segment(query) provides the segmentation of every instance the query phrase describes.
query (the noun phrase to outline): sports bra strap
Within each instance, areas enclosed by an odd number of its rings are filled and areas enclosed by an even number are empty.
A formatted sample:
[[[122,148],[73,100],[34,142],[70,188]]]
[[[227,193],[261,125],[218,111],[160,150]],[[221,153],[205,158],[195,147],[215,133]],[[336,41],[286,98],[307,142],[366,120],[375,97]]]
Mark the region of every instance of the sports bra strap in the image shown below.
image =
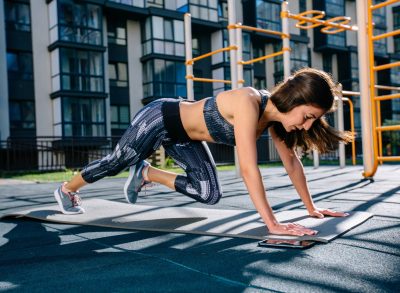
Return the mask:
[[[271,94],[266,90],[258,90],[261,96],[261,101],[260,108],[259,119],[260,119],[267,105],[268,98],[269,98]]]

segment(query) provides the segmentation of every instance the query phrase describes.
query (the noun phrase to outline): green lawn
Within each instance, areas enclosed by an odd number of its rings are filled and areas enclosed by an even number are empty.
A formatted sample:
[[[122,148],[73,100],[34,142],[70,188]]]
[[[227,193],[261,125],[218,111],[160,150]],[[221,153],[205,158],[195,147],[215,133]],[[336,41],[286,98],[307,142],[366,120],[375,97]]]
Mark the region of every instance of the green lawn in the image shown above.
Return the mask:
[[[37,182],[59,182],[66,181],[70,180],[72,176],[77,172],[73,170],[64,170],[66,171],[46,172],[41,172],[37,171],[33,172],[0,172],[0,178],[4,178],[22,180]],[[222,165],[217,167],[218,171],[236,170],[234,165]],[[179,173],[183,173],[183,170],[177,167],[168,167],[163,169],[172,172]],[[279,162],[275,162],[277,163],[261,164],[260,167],[263,168],[283,165]],[[339,165],[338,161],[323,161],[319,163],[322,165]],[[113,177],[115,178],[124,178],[128,177],[128,171],[125,171]],[[306,166],[312,166],[313,164],[312,160],[307,159],[303,157],[303,164]],[[347,160],[346,163],[347,165],[351,165],[351,161]]]
[[[0,178],[15,179],[20,180],[24,180],[36,182],[59,182],[66,181],[70,180],[73,175],[77,172],[73,170],[64,170],[66,171],[45,172],[45,171],[41,172],[37,171],[33,172],[4,172],[0,173]],[[232,165],[224,165],[222,166],[218,166],[217,168],[219,171],[234,170],[236,166]],[[179,173],[183,173],[182,169],[178,167],[170,167],[166,168],[161,168],[171,172]],[[128,178],[128,171],[124,171],[117,175],[112,178]],[[281,165],[279,162],[275,164],[268,164],[268,166]],[[260,167],[267,167],[267,165],[260,165]]]

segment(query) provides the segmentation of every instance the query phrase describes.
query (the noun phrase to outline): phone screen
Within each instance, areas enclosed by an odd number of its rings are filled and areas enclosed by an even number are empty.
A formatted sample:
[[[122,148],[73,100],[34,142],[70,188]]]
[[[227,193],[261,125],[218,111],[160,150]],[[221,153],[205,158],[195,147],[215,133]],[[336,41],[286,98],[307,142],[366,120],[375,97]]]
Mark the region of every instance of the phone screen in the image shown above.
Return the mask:
[[[259,246],[281,247],[298,248],[305,248],[310,247],[315,244],[315,241],[299,240],[288,240],[270,239],[266,239],[259,242]]]

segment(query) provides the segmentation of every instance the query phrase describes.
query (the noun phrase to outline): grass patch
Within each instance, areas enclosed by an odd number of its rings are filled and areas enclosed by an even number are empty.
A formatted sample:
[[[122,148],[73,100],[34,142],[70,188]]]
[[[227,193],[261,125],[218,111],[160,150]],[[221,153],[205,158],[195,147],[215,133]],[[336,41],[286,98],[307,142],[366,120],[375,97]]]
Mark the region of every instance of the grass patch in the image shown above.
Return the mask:
[[[47,172],[42,171],[22,172],[0,172],[0,178],[12,179],[29,181],[36,182],[59,182],[68,181],[76,174],[76,170],[67,170],[63,171],[59,171]],[[216,167],[218,171],[234,171],[236,166],[232,165],[220,165]],[[169,167],[165,167],[160,169],[180,174],[184,173],[182,169],[178,167],[173,166]],[[260,168],[266,168],[271,167],[282,166],[282,162],[272,162],[274,163],[262,164],[259,165]],[[339,165],[338,159],[331,161],[320,161],[320,166],[329,165]],[[117,175],[111,178],[127,178],[129,174],[127,170]],[[303,158],[302,161],[305,166],[313,166],[313,161],[307,158]],[[346,164],[349,166],[352,164],[350,160],[346,160]]]

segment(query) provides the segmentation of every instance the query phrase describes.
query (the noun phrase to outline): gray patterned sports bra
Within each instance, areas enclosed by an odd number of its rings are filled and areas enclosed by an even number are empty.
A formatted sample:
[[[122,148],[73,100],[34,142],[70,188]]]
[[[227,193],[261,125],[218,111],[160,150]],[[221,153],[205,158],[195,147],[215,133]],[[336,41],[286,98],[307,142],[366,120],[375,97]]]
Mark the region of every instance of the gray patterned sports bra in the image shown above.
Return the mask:
[[[217,106],[216,97],[210,97],[206,100],[203,111],[205,122],[209,132],[215,143],[231,145],[233,146],[236,145],[234,134],[234,126],[230,123],[223,117],[219,111]],[[260,119],[266,107],[269,96],[270,98],[270,93],[265,90],[259,90],[261,97],[261,102],[260,106],[259,119]]]

